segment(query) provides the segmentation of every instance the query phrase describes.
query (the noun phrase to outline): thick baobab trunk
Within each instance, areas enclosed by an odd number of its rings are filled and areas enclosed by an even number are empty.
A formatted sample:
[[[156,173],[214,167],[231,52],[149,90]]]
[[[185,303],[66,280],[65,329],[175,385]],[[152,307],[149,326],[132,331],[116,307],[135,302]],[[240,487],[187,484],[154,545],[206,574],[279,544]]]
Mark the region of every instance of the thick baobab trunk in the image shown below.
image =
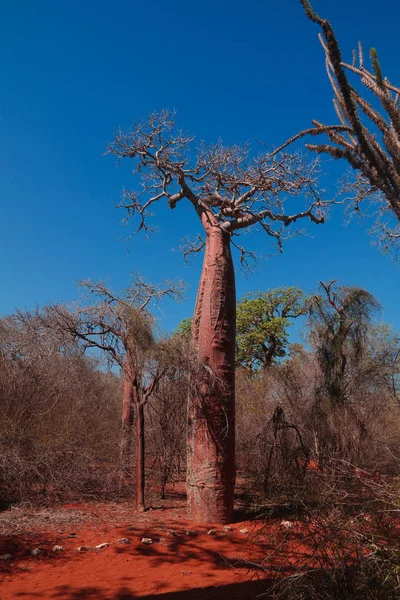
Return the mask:
[[[123,390],[122,428],[121,458],[122,472],[123,478],[130,478],[132,475],[133,459],[133,433],[134,411],[134,391],[132,375],[129,371],[128,365],[126,363],[125,368]]]
[[[196,391],[189,399],[188,416],[188,463],[187,478],[188,512],[189,518],[198,522],[227,523],[232,521],[233,513],[233,499],[235,480],[235,348],[236,306],[234,269],[231,255],[229,234],[215,226],[207,227],[206,250],[193,323],[193,343],[201,362],[205,367],[205,374]]]
[[[145,509],[145,429],[144,410],[144,406],[142,402],[138,401],[136,403],[136,509],[143,512]]]
[[[136,479],[135,483],[136,495],[136,509],[142,511],[146,508],[144,499],[145,491],[145,436],[144,405],[141,400],[138,388],[138,383],[133,362],[126,358],[124,370],[124,386],[123,405],[122,428],[122,440],[121,457],[123,478],[131,480],[133,476],[133,449],[135,441],[135,471]],[[134,419],[135,421],[135,435],[134,432]]]

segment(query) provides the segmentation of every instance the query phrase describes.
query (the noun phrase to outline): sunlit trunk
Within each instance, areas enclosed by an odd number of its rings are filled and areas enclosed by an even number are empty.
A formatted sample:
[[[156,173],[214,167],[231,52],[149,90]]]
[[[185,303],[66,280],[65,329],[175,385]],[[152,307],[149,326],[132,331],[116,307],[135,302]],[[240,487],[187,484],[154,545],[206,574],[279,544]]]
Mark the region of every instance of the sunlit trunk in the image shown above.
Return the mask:
[[[188,417],[188,464],[187,475],[188,515],[190,519],[200,522],[219,523],[227,523],[232,521],[233,513],[233,499],[235,480],[235,340],[236,318],[235,278],[230,246],[230,236],[218,227],[210,227],[207,232],[205,256],[196,305],[193,326],[193,343],[201,362],[205,367],[205,374],[195,393],[189,398]]]

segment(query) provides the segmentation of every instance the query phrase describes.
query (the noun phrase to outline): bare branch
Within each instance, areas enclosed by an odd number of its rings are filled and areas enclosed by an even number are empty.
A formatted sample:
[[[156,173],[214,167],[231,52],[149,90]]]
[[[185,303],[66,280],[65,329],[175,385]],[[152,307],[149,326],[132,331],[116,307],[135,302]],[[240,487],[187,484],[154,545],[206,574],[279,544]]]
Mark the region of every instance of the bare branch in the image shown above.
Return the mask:
[[[177,249],[182,252],[186,262],[189,263],[192,255],[193,254],[201,252],[205,246],[205,242],[202,236],[198,235],[195,239],[192,239],[187,237],[183,239],[181,244]]]
[[[185,199],[192,205],[205,231],[215,226],[231,232],[269,220],[269,226],[262,229],[277,239],[280,235],[280,229],[273,226],[282,223],[286,226],[300,219],[307,219],[315,223],[323,223],[322,204],[318,199],[317,179],[319,168],[317,160],[310,163],[297,153],[265,152],[254,156],[249,145],[225,147],[220,141],[212,145],[201,144],[194,153],[192,147],[193,139],[175,128],[174,114],[165,111],[149,116],[147,121],[135,125],[127,132],[118,132],[108,151],[120,158],[131,158],[135,163],[134,171],[138,176],[141,186],[141,191],[125,191],[121,205],[127,212],[127,220],[134,218],[138,221],[134,233],[141,231],[150,232],[149,220],[152,207],[165,199],[171,208],[175,208],[177,203]],[[306,208],[289,214],[285,212],[285,203],[300,196],[305,199]],[[183,246],[185,256],[201,249],[201,245],[186,242]],[[318,130],[327,130],[323,125]]]

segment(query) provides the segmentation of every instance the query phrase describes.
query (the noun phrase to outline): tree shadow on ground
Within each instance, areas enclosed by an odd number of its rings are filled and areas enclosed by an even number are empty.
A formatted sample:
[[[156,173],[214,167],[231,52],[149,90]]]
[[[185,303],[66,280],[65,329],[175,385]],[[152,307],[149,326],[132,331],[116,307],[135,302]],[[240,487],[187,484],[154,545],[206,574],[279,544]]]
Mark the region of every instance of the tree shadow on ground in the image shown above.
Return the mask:
[[[53,546],[61,544],[59,540],[60,536],[54,533],[46,535],[39,533],[34,533],[28,534],[24,533],[23,535],[9,535],[0,537],[0,555],[10,554],[13,558],[9,560],[0,560],[0,577],[12,573],[24,572],[29,569],[28,564],[33,561],[51,561],[55,566],[69,559],[64,554],[52,551]],[[32,550],[40,548],[40,555],[35,557],[31,554]]]
[[[99,588],[91,587],[76,589],[69,586],[62,586],[52,591],[51,597],[57,600],[143,600],[147,598],[155,598],[158,600],[253,600],[263,594],[267,594],[272,582],[267,579],[251,581],[218,586],[209,586],[202,588],[190,589],[179,591],[175,591],[158,594],[142,595],[131,591],[125,587],[121,587],[114,594],[109,595]],[[22,593],[16,595],[16,598],[41,598],[41,593]],[[269,595],[262,596],[267,600]]]
[[[267,524],[255,521],[245,524],[249,534],[242,534],[238,526],[234,526],[232,531],[225,531],[219,526],[215,535],[206,535],[211,525],[200,525],[192,523],[174,511],[166,521],[163,509],[149,513],[131,514],[128,523],[117,524],[110,522],[113,537],[100,539],[96,542],[111,542],[111,546],[104,550],[90,556],[102,556],[106,561],[96,563],[98,570],[107,569],[110,564],[116,565],[117,571],[109,570],[109,580],[105,574],[102,581],[82,577],[82,585],[78,576],[73,583],[66,576],[63,581],[54,579],[54,588],[43,583],[41,590],[29,590],[30,582],[28,576],[24,585],[11,597],[16,598],[42,598],[58,600],[126,600],[146,598],[189,600],[250,599],[266,592],[278,578],[293,572],[308,557],[304,545],[285,549],[281,539],[290,533],[278,531],[275,523]],[[52,545],[61,541],[35,535],[28,537],[24,536],[23,545],[11,552],[10,544],[11,536],[7,538],[7,552],[22,558],[27,557],[33,547],[40,545],[44,550],[39,560],[57,568],[61,561],[71,561],[71,569],[80,568],[91,577],[92,569],[84,570],[84,562],[90,567],[89,555],[76,553],[75,547],[58,556],[51,552]],[[129,538],[130,544],[117,544],[118,538]],[[152,538],[153,543],[149,545],[142,543],[142,537]],[[21,565],[16,564],[13,571],[17,576]],[[228,571],[238,571],[238,580],[232,575]],[[138,562],[144,574],[138,577]],[[259,538],[260,526],[266,529]],[[295,531],[290,531],[291,538],[296,536]],[[22,541],[16,536],[15,543]],[[36,560],[30,555],[30,561]],[[275,533],[271,536],[272,527]]]
[[[167,529],[153,523],[143,527],[123,526],[117,528],[119,537],[125,537],[131,540],[130,544],[114,544],[105,552],[111,552],[114,558],[120,557],[123,565],[128,559],[133,569],[115,577],[115,592],[110,593],[106,585],[89,586],[84,583],[79,587],[68,583],[38,592],[16,592],[15,598],[50,598],[57,600],[134,600],[154,597],[158,600],[239,600],[254,599],[261,594],[268,598],[268,591],[273,583],[284,573],[292,573],[295,568],[282,550],[279,554],[279,562],[268,565],[268,572],[261,566],[265,556],[274,552],[274,542],[262,541],[253,542],[251,538],[236,532],[219,532],[214,536],[207,535],[207,527],[199,531],[186,531],[187,524],[178,520],[170,522]],[[146,567],[146,578],[154,584],[153,593],[141,593],[135,570],[138,562],[144,559]],[[223,573],[227,571],[239,571],[247,576],[247,581],[227,583]],[[142,537],[152,537],[153,544],[146,545],[141,542]],[[192,573],[197,580],[190,581]],[[199,586],[198,575],[201,579],[202,587]],[[172,581],[169,580],[172,566]],[[172,592],[174,585],[178,588]]]

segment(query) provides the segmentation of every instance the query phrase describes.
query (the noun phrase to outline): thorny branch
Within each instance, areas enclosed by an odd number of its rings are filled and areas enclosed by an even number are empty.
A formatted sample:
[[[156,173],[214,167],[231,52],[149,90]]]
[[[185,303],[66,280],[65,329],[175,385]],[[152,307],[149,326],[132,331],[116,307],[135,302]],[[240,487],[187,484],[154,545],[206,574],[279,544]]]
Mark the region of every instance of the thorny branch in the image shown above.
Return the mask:
[[[379,205],[376,225],[372,232],[378,232],[383,251],[396,250],[400,236],[400,115],[399,100],[400,88],[389,82],[383,75],[376,50],[372,47],[370,54],[372,70],[368,70],[364,65],[363,49],[359,42],[357,53],[353,52],[353,64],[343,63],[338,42],[330,22],[318,16],[308,0],[299,0],[309,18],[323,29],[319,37],[326,59],[326,69],[334,94],[334,107],[340,124],[327,126],[316,120],[313,121],[313,128],[302,131],[278,149],[285,149],[289,144],[306,135],[326,135],[331,143],[307,144],[308,148],[319,154],[324,153],[336,159],[344,158],[356,172],[356,176],[347,185],[348,200],[355,211],[359,212],[361,202],[369,201]],[[371,91],[381,105],[381,112],[349,83],[347,72],[357,75],[364,87]],[[363,122],[367,119],[368,125]]]

